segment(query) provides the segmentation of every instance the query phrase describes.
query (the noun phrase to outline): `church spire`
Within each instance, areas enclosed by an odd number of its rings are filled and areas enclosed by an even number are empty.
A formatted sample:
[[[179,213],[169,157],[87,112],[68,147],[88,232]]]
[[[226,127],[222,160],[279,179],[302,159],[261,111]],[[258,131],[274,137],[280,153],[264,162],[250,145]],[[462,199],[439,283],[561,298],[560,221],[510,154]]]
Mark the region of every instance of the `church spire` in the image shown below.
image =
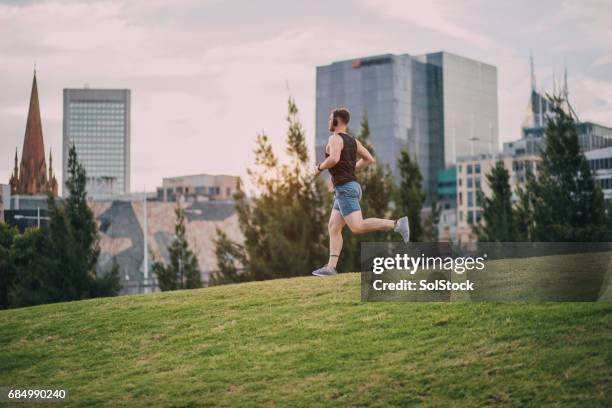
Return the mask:
[[[536,80],[535,75],[534,64],[533,55],[531,51],[530,52],[530,68],[531,84],[531,88],[532,92],[535,92],[536,90]]]
[[[39,99],[37,85],[36,70],[34,70],[30,100],[20,166],[19,167],[19,174],[13,174],[11,186],[14,194],[31,195],[39,195],[46,194],[50,189],[49,181],[47,177],[47,168],[46,164]]]

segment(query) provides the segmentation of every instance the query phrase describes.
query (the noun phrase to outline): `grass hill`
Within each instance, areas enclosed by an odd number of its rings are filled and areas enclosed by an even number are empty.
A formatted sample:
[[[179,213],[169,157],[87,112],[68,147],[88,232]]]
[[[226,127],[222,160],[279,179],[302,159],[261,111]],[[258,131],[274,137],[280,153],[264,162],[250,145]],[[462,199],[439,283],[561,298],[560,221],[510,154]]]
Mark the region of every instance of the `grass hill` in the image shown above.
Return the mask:
[[[361,303],[358,274],[345,274],[332,278],[297,278],[160,294],[101,299],[49,305],[0,312],[0,386],[60,388],[69,389],[69,406],[368,406],[390,406],[419,404],[425,406],[546,406],[550,405],[605,406],[611,402],[612,354],[612,303]]]

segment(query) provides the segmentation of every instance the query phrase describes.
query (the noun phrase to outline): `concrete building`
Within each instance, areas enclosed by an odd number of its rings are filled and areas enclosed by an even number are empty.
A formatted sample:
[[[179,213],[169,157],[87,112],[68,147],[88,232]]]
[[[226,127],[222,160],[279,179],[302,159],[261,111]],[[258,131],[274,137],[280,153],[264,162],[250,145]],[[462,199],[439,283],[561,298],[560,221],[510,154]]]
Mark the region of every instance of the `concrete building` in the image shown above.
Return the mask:
[[[192,175],[168,178],[164,178],[162,182],[162,186],[157,188],[157,197],[159,201],[172,202],[179,200],[190,201],[227,200],[231,200],[236,189],[240,177],[227,175],[218,175],[201,174],[197,175]]]
[[[440,217],[438,225],[438,236],[440,241],[456,241],[457,217],[457,179],[456,166],[439,170],[438,175],[437,197],[440,208]]]
[[[152,268],[153,261],[161,261],[167,264],[170,260],[168,248],[175,238],[175,210],[178,203],[166,202],[145,202],[141,198],[133,201],[115,200],[89,200],[88,203],[98,224],[100,249],[97,266],[98,274],[108,273],[116,260],[120,270],[121,294],[149,293],[159,291],[157,278]],[[195,253],[202,275],[202,280],[205,286],[210,282],[211,275],[218,271],[214,242],[217,237],[217,229],[221,230],[232,240],[242,243],[243,237],[239,227],[238,217],[233,203],[222,201],[210,201],[206,202],[189,202],[180,204],[185,210],[186,235],[190,247]]]
[[[612,147],[608,147],[602,149],[592,150],[585,153],[587,159],[595,179],[600,186],[604,195],[604,199],[608,208],[612,203]]]
[[[5,221],[4,214],[4,210],[10,210],[10,186],[7,184],[0,184],[0,223],[6,222]]]
[[[130,193],[130,130],[131,92],[127,89],[63,89],[63,178],[67,180],[68,170],[68,152],[71,145],[75,145],[79,161],[82,163],[87,173],[87,190],[90,197],[96,199],[104,198]]]
[[[517,188],[524,186],[528,174],[537,174],[541,157],[537,155],[524,155],[517,157],[498,155],[480,155],[460,158],[457,165],[457,241],[464,243],[476,241],[471,227],[481,221],[483,212],[481,197],[490,197],[491,191],[485,176],[490,173],[498,160],[502,160],[510,176],[509,182],[512,192],[512,200],[514,204],[518,199]]]
[[[437,187],[437,171],[453,165],[458,157],[472,154],[497,152],[498,146],[497,68],[493,66],[446,52],[438,52],[418,56],[390,54],[335,62],[329,65],[317,67],[316,80],[316,160],[322,160],[329,133],[327,120],[331,109],[340,106],[345,106],[350,109],[352,116],[349,126],[353,133],[357,132],[363,117],[367,112],[371,133],[371,139],[380,162],[390,166],[395,177],[399,176],[396,161],[397,155],[406,148],[416,160],[423,176],[423,184],[429,200]]]

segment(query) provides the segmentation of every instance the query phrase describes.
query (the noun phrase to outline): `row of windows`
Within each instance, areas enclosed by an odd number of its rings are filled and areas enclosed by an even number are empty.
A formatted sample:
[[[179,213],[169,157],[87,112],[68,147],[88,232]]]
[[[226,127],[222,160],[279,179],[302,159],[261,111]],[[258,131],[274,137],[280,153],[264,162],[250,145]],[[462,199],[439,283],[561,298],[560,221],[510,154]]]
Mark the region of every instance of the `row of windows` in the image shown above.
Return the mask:
[[[600,159],[594,159],[589,161],[589,164],[592,170],[597,170],[612,169],[612,158],[604,158]]]
[[[166,194],[167,198],[174,197],[177,195],[187,194],[206,195],[221,195],[221,187],[217,186],[197,186],[192,189],[188,187],[182,188],[184,187],[168,188],[166,190]],[[230,187],[226,187],[226,195],[229,196],[232,194],[232,190]]]
[[[476,211],[468,211],[467,214],[467,223],[469,224],[480,223],[480,222],[482,218],[482,211],[474,210]],[[464,221],[464,213],[461,211],[459,211],[459,221],[462,222]]]
[[[108,109],[124,109],[124,102],[70,102],[70,108],[81,109],[88,109],[92,108],[101,109],[99,108]]]
[[[470,207],[480,207],[482,203],[482,195],[483,197],[482,191],[478,190],[476,191],[468,191],[467,196],[467,206]],[[463,193],[459,192],[458,196],[459,206],[463,205]]]
[[[105,119],[97,119],[83,120],[79,120],[69,121],[68,128],[70,131],[77,130],[89,129],[94,130],[98,128],[116,128],[113,130],[122,130],[124,127],[124,122],[120,119],[113,118]]]
[[[481,179],[478,175],[477,177],[468,177],[467,180],[467,188],[473,188],[480,189],[481,187]],[[460,188],[463,184],[463,179],[459,177],[458,182]]]
[[[608,178],[604,179],[601,179],[597,180],[598,184],[599,184],[600,188],[605,190],[608,189],[612,189],[612,178]]]
[[[471,164],[471,163],[466,165],[467,174],[480,174],[481,170],[481,168],[480,163]],[[458,166],[458,171],[461,172],[463,171],[463,167],[460,163]]]

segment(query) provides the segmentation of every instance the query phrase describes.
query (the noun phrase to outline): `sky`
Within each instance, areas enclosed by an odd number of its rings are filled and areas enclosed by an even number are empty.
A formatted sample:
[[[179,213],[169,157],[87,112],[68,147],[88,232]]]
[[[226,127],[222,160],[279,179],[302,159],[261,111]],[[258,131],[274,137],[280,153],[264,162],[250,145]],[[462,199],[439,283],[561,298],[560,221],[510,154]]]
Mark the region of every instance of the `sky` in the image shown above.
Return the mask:
[[[606,0],[560,1],[410,0],[295,1],[277,0],[248,1],[216,0],[10,1],[0,0],[0,184],[9,182],[16,147],[22,149],[33,70],[36,65],[46,150],[53,149],[55,171],[61,178],[62,124],[62,88],[130,88],[132,93],[131,162],[132,191],[154,190],[164,177],[201,173],[246,175],[246,168],[252,164],[256,134],[266,132],[278,154],[283,156],[288,96],[295,98],[312,152],[314,148],[315,67],[340,60],[387,53],[412,54],[447,51],[497,66],[500,142],[518,140],[530,90],[529,53],[533,53],[538,88],[552,89],[553,71],[559,81],[566,65],[568,72],[570,99],[581,120],[590,120],[612,127],[612,2]]]

